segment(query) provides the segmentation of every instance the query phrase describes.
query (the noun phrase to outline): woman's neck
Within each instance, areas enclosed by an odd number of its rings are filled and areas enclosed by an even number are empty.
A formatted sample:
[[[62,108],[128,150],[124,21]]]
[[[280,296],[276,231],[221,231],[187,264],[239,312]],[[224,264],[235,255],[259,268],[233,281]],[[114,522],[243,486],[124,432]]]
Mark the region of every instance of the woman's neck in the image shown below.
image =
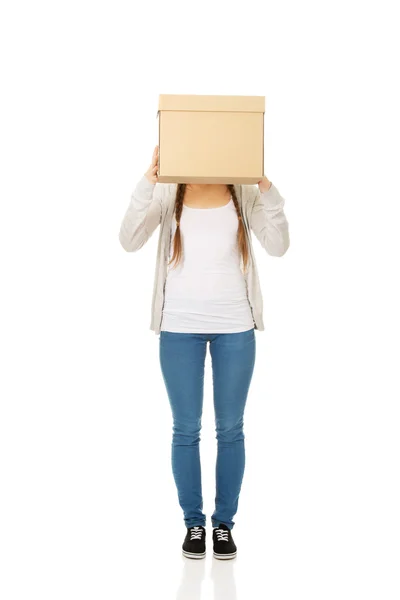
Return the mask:
[[[227,189],[226,184],[186,184],[186,188],[189,193],[196,194],[206,193],[208,195],[217,195],[226,193]]]

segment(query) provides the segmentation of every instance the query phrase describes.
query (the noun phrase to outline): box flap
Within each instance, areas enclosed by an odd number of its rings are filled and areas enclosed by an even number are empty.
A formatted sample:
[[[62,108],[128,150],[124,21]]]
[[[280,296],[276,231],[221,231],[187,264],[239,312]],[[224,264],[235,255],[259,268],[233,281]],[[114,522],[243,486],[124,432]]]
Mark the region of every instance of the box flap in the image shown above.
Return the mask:
[[[244,112],[265,112],[265,96],[247,96],[217,95],[186,95],[160,94],[158,110],[179,111],[210,111],[214,112],[221,111]]]

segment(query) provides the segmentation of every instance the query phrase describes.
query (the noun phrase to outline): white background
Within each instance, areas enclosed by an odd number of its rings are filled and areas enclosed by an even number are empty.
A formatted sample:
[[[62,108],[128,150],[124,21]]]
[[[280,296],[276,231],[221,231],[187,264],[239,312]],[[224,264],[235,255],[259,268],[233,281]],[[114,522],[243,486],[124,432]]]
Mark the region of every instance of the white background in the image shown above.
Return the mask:
[[[1,599],[191,599],[398,599],[400,591],[399,388],[399,148],[398,29],[393,2],[201,2],[43,2],[4,2],[0,14],[1,74],[1,449],[0,497]],[[157,105],[159,93],[266,95],[265,172],[285,198],[292,245],[284,257],[270,257],[253,238],[264,297],[265,332],[256,332],[257,358],[245,416],[247,464],[233,535],[238,547],[238,559],[224,563],[212,559],[210,516],[213,510],[215,443],[210,354],[207,358],[201,450],[203,469],[204,507],[208,520],[209,552],[205,561],[191,562],[180,557],[185,530],[170,467],[172,419],[159,364],[158,337],[149,329],[152,290],[158,231],[138,253],[125,253],[117,236],[133,188],[148,166],[157,140]]]

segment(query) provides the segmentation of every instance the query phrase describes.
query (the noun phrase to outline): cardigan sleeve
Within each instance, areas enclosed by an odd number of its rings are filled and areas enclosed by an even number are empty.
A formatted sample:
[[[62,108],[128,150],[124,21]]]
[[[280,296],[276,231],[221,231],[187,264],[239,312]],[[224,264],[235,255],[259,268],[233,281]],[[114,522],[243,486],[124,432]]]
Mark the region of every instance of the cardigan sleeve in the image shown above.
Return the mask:
[[[270,188],[265,192],[261,193],[257,185],[255,192],[255,196],[251,210],[250,219],[250,226],[262,246],[270,255],[279,257],[284,255],[289,247],[290,243],[288,222],[284,212],[285,199],[280,194],[275,185],[271,182]]]
[[[137,184],[131,196],[130,202],[122,221],[119,233],[119,240],[123,248],[128,252],[134,252],[138,250],[146,243],[161,221],[162,208],[161,199],[162,194],[159,184],[152,184],[144,174]]]

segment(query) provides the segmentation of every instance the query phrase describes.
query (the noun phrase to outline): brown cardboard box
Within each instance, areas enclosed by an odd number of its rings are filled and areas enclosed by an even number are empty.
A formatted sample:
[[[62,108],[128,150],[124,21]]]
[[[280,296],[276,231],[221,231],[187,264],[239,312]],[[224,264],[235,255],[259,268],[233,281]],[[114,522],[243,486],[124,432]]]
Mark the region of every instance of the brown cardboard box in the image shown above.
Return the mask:
[[[264,176],[264,126],[265,96],[172,95],[162,93],[159,97],[159,183],[210,183],[255,184]]]

